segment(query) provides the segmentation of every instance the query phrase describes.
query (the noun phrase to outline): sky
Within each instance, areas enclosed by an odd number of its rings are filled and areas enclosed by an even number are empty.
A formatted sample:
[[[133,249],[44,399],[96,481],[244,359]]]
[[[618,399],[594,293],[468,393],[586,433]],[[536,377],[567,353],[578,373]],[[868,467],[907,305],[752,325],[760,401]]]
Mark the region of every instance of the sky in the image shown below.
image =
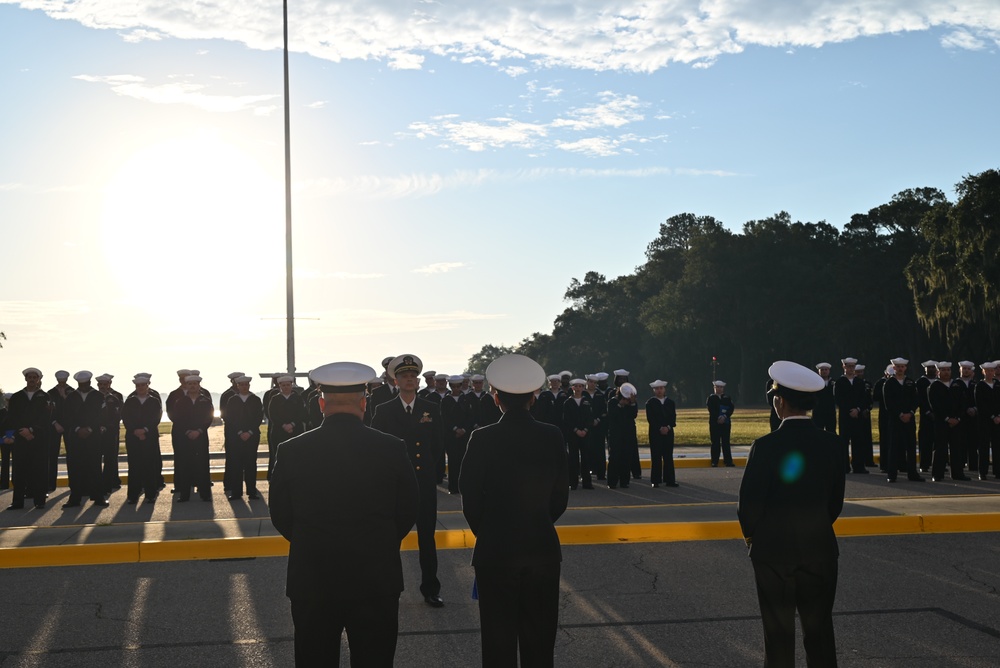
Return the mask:
[[[510,2],[368,0],[350,2],[289,1],[289,66],[296,371],[343,359],[377,365],[385,355],[416,353],[430,369],[457,374],[484,344],[513,345],[535,332],[550,332],[571,280],[594,270],[610,278],[634,272],[663,221],[681,212],[714,216],[731,228],[787,210],[794,220],[842,225],[907,188],[938,187],[954,200],[953,186],[964,176],[1000,166],[1000,4],[993,0],[769,0]],[[0,0],[0,246],[4,258],[0,290],[0,384],[7,392],[22,386],[21,369],[39,366],[48,388],[57,369],[113,373],[120,389],[138,372],[152,372],[154,387],[173,387],[176,368],[198,368],[210,389],[221,391],[231,370],[255,374],[286,369],[285,225],[281,3],[254,0]]]

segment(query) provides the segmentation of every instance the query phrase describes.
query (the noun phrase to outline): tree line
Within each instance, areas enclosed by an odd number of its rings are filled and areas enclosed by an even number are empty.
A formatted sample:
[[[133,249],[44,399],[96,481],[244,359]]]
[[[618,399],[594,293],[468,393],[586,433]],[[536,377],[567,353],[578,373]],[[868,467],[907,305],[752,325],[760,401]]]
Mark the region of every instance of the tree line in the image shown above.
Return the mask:
[[[468,371],[481,373],[494,358],[512,351],[530,356],[552,373],[568,369],[579,375],[625,367],[640,385],[661,378],[670,382],[670,394],[683,406],[703,405],[714,377],[727,381],[727,391],[744,404],[763,404],[768,365],[776,359],[790,359],[807,365],[854,356],[867,366],[871,382],[879,377],[892,356],[908,357],[913,375],[925,359],[987,361],[1000,356],[1000,174],[997,169],[964,177],[956,186],[957,201],[951,202],[939,188],[905,189],[886,203],[853,217],[841,230],[825,222],[793,222],[787,212],[747,222],[735,233],[713,217],[684,213],[667,218],[646,248],[646,261],[633,273],[609,280],[594,270],[571,282],[564,296],[570,305],[556,318],[551,333],[535,332],[514,346],[487,344],[468,360]]]

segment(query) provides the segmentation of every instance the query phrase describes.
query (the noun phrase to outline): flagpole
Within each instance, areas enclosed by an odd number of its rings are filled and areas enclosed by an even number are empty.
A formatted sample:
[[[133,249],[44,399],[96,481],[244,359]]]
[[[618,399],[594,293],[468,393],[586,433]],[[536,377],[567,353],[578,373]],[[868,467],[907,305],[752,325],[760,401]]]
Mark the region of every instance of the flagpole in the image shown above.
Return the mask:
[[[283,0],[284,88],[284,133],[285,185],[285,229],[286,251],[286,320],[287,342],[287,373],[295,375],[294,311],[292,257],[292,225],[291,202],[290,123],[288,44],[288,23],[287,0]]]

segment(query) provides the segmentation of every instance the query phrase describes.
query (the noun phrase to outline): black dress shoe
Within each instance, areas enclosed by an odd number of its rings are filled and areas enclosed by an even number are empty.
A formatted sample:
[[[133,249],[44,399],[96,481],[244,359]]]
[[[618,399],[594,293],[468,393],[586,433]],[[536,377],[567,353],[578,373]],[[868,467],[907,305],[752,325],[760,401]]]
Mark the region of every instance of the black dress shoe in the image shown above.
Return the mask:
[[[136,505],[138,500],[136,499],[131,498],[127,498],[125,502],[129,505]]]
[[[574,491],[577,490],[578,486],[579,485],[571,485],[570,484],[569,489]]]
[[[240,494],[229,494],[227,497],[228,500],[238,500],[242,499],[242,495]]]
[[[651,487],[653,488],[657,488],[659,487],[659,483],[651,483]]]
[[[424,598],[425,603],[435,608],[440,608],[444,607],[444,602],[442,598],[438,595],[425,595]]]
[[[460,495],[460,491],[456,490],[449,490],[449,495]]]
[[[925,478],[921,477],[923,476],[915,475],[917,476],[908,476],[907,480],[914,482],[925,482]]]
[[[37,503],[34,505],[35,509],[45,509],[45,503]]]
[[[712,462],[711,465],[711,467],[718,467],[718,463],[716,462]]]
[[[898,479],[894,478],[887,478],[887,482],[892,483],[896,483]]]
[[[724,465],[727,467],[735,467],[735,463],[733,462],[729,462]]]
[[[251,500],[259,500],[261,497],[260,493],[256,491],[252,492],[249,492],[247,496]]]
[[[92,505],[99,507],[109,507],[109,502],[102,498],[96,500],[92,500]]]
[[[151,496],[147,495],[145,498],[145,503],[148,504],[155,504],[157,497],[156,495]]]
[[[664,485],[670,487],[675,487],[673,488],[679,487],[679,484],[675,482],[671,482],[673,483],[664,483]]]
[[[25,504],[22,503],[18,504],[12,504],[6,509],[10,511],[24,509],[24,505]]]
[[[610,489],[617,489],[617,485],[611,484],[609,484],[608,487]]]
[[[79,501],[72,501],[70,502],[64,503],[62,506],[63,509],[78,507],[81,505]]]

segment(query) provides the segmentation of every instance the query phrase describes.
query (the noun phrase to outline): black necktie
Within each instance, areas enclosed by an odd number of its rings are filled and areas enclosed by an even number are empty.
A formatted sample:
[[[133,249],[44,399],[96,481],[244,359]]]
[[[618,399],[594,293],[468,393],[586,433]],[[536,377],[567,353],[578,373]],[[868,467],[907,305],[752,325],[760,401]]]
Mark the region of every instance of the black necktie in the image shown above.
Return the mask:
[[[412,414],[412,408],[410,405],[406,405],[406,413],[409,414],[407,415]]]

